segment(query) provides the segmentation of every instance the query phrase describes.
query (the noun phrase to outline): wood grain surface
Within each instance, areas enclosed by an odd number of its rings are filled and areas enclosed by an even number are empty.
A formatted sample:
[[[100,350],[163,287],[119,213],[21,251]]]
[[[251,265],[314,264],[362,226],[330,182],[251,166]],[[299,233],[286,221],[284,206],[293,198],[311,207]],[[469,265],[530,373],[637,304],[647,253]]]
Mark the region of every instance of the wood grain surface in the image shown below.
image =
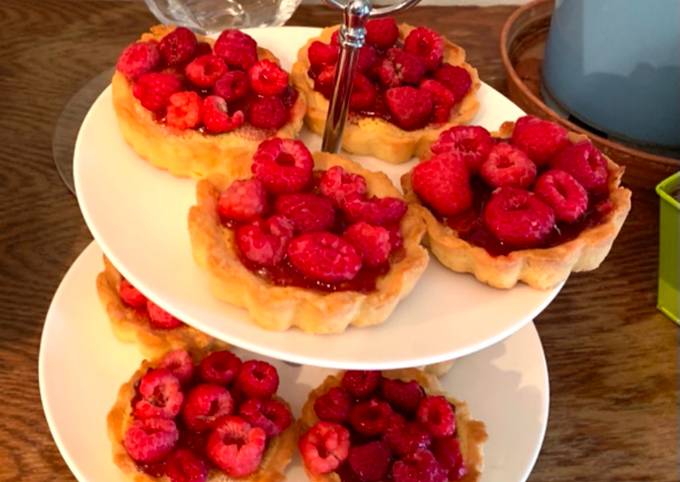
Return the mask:
[[[61,182],[53,165],[51,145],[55,123],[69,97],[93,76],[113,65],[120,49],[154,21],[141,1],[111,0],[1,0],[0,9],[0,225],[0,481],[41,481],[74,480],[53,443],[40,405],[37,364],[41,328],[51,297],[65,271],[91,239],[74,199]],[[598,271],[573,276],[557,299],[536,321],[547,355],[551,381],[551,412],[545,444],[530,481],[679,481],[678,436],[678,328],[655,310],[658,202],[652,191],[634,191],[633,210],[609,258]],[[512,7],[421,7],[401,15],[411,23],[431,25],[466,48],[471,63],[478,67],[482,79],[504,92],[505,79],[497,49],[499,30]],[[302,7],[289,23],[320,26],[337,22],[337,14],[322,7]]]

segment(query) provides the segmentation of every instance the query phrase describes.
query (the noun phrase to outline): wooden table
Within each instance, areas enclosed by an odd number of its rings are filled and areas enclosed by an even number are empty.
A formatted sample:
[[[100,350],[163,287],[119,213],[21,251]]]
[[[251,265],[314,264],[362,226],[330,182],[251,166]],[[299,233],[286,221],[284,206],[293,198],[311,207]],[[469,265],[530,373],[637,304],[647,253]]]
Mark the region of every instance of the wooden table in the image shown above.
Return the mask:
[[[37,360],[42,323],[51,298],[67,268],[91,240],[74,198],[61,183],[53,163],[51,149],[53,129],[64,104],[82,84],[114,63],[121,48],[154,22],[141,1],[109,0],[1,0],[0,5],[0,178],[2,187],[0,207],[0,279],[0,481],[74,480],[51,439],[42,411],[38,388]],[[635,191],[631,215],[604,266],[592,273],[573,276],[555,302],[538,318],[537,325],[545,347],[551,378],[551,412],[544,446],[531,481],[677,481],[679,476],[678,453],[678,328],[655,310],[657,251],[657,197],[650,191]],[[497,49],[499,30],[512,7],[431,8],[419,8],[402,16],[411,23],[431,25],[466,48],[471,63],[478,67],[482,79],[503,92],[505,80]],[[338,15],[321,7],[302,7],[289,23],[321,26],[336,21]]]

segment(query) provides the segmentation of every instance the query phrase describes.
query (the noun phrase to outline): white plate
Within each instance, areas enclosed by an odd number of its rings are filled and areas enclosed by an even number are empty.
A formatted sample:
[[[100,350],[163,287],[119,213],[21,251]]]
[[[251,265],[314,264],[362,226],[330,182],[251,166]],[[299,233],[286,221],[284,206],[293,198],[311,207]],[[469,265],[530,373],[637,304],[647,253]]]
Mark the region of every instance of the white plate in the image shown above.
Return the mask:
[[[47,420],[56,443],[70,469],[81,482],[124,481],[111,458],[111,449],[106,430],[105,417],[114,401],[119,387],[135,371],[142,359],[135,345],[119,343],[113,336],[106,315],[97,298],[94,278],[102,270],[101,251],[93,242],[75,262],[64,278],[55,294],[47,314],[40,347],[39,378],[41,397]],[[521,482],[527,478],[539,452],[547,422],[549,399],[548,376],[541,344],[532,322],[515,334],[495,346],[456,361],[452,370],[442,382],[450,394],[468,402],[473,416],[486,422],[489,437],[485,450],[485,469],[481,482]],[[326,369],[310,367],[295,367],[269,359],[279,370],[282,382],[280,392],[291,404],[297,416],[310,388],[316,386],[330,371]],[[296,482],[307,480],[297,457],[287,475],[287,481]]]
[[[161,306],[179,318],[213,336],[245,349],[288,361],[334,368],[395,368],[432,363],[465,355],[496,343],[516,331],[542,311],[558,292],[560,287],[547,291],[534,290],[524,285],[505,291],[490,288],[476,281],[472,276],[452,273],[433,259],[411,295],[403,301],[385,324],[368,329],[351,329],[339,336],[312,336],[295,329],[283,333],[265,331],[250,322],[247,312],[217,300],[211,294],[206,276],[193,262],[187,226],[187,213],[195,198],[195,181],[176,178],[142,161],[126,144],[119,133],[109,87],[94,104],[81,127],[75,150],[75,184],[81,209],[92,234],[105,252],[126,278]],[[274,50],[286,67],[290,66],[299,45],[319,30],[308,28],[272,28],[252,30],[253,34],[261,44]],[[480,91],[481,109],[476,122],[495,129],[504,121],[522,115],[520,109],[490,87],[483,85]],[[375,159],[360,158],[370,169],[386,171],[398,185],[398,177],[413,165],[394,166]],[[306,132],[303,138],[312,148],[319,146],[319,137]]]

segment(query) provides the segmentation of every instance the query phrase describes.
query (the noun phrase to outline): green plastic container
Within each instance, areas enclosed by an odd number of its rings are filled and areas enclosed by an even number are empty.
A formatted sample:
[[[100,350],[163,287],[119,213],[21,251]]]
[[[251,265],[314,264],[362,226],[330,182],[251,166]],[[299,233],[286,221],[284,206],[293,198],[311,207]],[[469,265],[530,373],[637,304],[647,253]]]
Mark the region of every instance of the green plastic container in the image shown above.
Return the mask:
[[[680,171],[664,180],[656,186],[656,191],[660,198],[660,230],[658,292],[658,309],[680,325],[680,199]]]

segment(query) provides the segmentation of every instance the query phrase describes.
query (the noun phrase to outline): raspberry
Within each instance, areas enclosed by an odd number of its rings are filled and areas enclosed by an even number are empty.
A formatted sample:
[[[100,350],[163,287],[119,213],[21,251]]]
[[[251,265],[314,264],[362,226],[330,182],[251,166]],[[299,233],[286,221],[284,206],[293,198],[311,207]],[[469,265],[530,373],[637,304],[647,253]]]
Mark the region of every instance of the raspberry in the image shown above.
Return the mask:
[[[267,207],[267,194],[262,182],[255,178],[251,178],[246,180],[239,180],[235,181],[224,191],[219,196],[217,208],[219,214],[222,219],[244,222],[249,222],[263,215]]]
[[[229,67],[244,70],[249,69],[257,60],[257,45],[254,39],[248,35],[240,31],[232,29],[229,29],[222,32],[214,44],[214,53],[223,58]]]
[[[493,187],[512,186],[522,188],[528,188],[533,182],[536,176],[537,169],[535,164],[531,160],[523,151],[507,143],[498,143],[491,150],[487,158],[480,167],[480,174],[487,184]]]
[[[181,321],[166,311],[161,308],[150,300],[147,300],[147,311],[149,318],[150,324],[153,328],[160,329],[170,329],[177,328],[183,325]]]
[[[350,434],[348,430],[340,424],[322,421],[316,424],[303,435],[299,441],[299,449],[305,465],[308,470],[315,474],[323,474],[335,471],[348,456],[350,445]]]
[[[386,431],[390,423],[393,412],[388,403],[376,399],[372,399],[368,401],[359,402],[351,408],[349,416],[349,421],[353,429],[360,434],[368,436],[374,436],[382,434]]]
[[[555,217],[558,221],[573,222],[580,218],[586,210],[588,206],[588,194],[584,187],[572,176],[564,171],[556,169],[552,169],[543,173],[536,182],[534,189],[535,194],[544,200],[548,205],[552,207],[555,213]]]
[[[265,96],[275,96],[280,94],[285,90],[288,85],[288,74],[275,63],[269,60],[260,60],[248,69],[248,75],[251,87],[255,93]]]
[[[154,463],[160,461],[170,454],[179,438],[179,433],[174,421],[166,419],[154,418],[134,420],[128,428],[123,439],[123,444],[129,456],[134,460],[141,463]]]
[[[444,42],[442,37],[435,32],[425,27],[417,27],[409,33],[404,42],[404,50],[422,58],[429,70],[435,70],[441,63],[443,58],[444,48]]]
[[[191,83],[200,88],[206,89],[212,87],[227,71],[227,66],[223,59],[213,54],[208,54],[196,58],[185,67],[185,75]]]
[[[145,307],[147,299],[144,295],[125,279],[121,278],[118,291],[121,301],[128,306],[135,309],[141,309]]]
[[[372,68],[377,62],[379,58],[377,52],[371,45],[365,45],[360,48],[356,67],[359,72],[365,72]]]
[[[162,112],[165,108],[171,95],[182,89],[182,82],[176,75],[169,73],[164,73],[150,72],[140,76],[133,86],[133,94],[141,103],[147,109],[154,112]]]
[[[179,27],[174,30],[162,38],[159,47],[161,55],[168,66],[176,66],[183,65],[190,61],[194,56],[198,41],[196,37],[192,31],[183,27]]]
[[[165,463],[165,474],[170,480],[170,482],[205,482],[208,477],[208,470],[207,466],[203,460],[194,454],[191,450],[185,449],[179,449],[172,454]]]
[[[245,117],[242,111],[236,111],[233,115],[229,115],[226,102],[223,98],[213,95],[204,98],[201,111],[204,126],[209,133],[218,134],[232,131],[240,127],[245,122]]]
[[[280,96],[279,96],[282,101],[283,105],[288,109],[292,108],[297,101],[299,96],[299,92],[295,88],[290,85],[289,84]]]
[[[415,55],[398,48],[391,48],[385,57],[377,68],[377,73],[381,83],[387,87],[395,87],[404,84],[408,84],[417,85],[423,77],[427,69],[422,59]]]
[[[395,453],[400,456],[405,456],[418,450],[428,448],[432,442],[432,438],[425,428],[414,422],[410,422],[403,425],[390,425],[384,435],[384,440]]]
[[[398,225],[387,226],[390,233],[390,239],[393,252],[403,247],[403,237],[401,233],[400,226]]]
[[[477,172],[487,157],[494,145],[494,141],[489,132],[484,128],[480,126],[454,126],[442,132],[437,139],[431,146],[431,152],[434,154],[449,152],[453,152],[462,157],[470,172]]]
[[[332,200],[337,206],[341,206],[345,198],[351,195],[363,196],[367,191],[367,185],[363,176],[349,172],[339,166],[334,166],[322,173],[319,183],[319,188],[322,194]]]
[[[369,397],[376,391],[380,384],[381,380],[381,373],[377,371],[350,370],[344,373],[341,384],[344,389],[352,396],[360,399]]]
[[[265,432],[268,438],[275,437],[289,427],[292,422],[292,416],[288,407],[283,403],[276,399],[263,400],[252,398],[243,403],[239,409],[239,415],[253,426],[262,428]]]
[[[133,80],[141,75],[154,70],[160,65],[160,54],[157,42],[136,42],[127,46],[120,55],[117,62],[116,67],[126,78]]]
[[[148,372],[143,376],[139,384],[138,393],[141,398],[134,404],[134,416],[138,418],[159,418],[170,419],[175,417],[179,412],[184,398],[181,389],[179,380],[166,369],[155,369]]]
[[[566,129],[553,122],[548,121],[532,116],[527,115],[520,118],[516,121],[511,140],[512,144],[526,152],[530,159],[540,166],[547,164],[552,157],[556,153],[562,148],[569,144]]]
[[[241,361],[238,357],[228,350],[212,352],[204,358],[200,363],[198,368],[200,377],[204,382],[227,386],[235,379],[241,365]]]
[[[265,448],[266,440],[266,434],[261,428],[252,426],[238,416],[228,416],[221,419],[210,434],[206,447],[207,454],[212,462],[230,477],[238,478],[245,477],[253,473],[259,468]]]
[[[310,181],[314,162],[311,154],[305,145],[299,140],[274,138],[262,141],[253,157],[252,171],[257,178],[261,180],[267,189],[274,193],[287,193],[299,191],[305,187]]]
[[[280,238],[284,239],[286,243],[293,237],[295,226],[293,221],[282,215],[273,215],[265,221],[265,226],[269,233]]]
[[[339,49],[337,46],[331,45],[318,41],[314,41],[308,48],[308,56],[310,65],[317,68],[323,66],[336,64],[339,57]]]
[[[198,433],[206,431],[213,427],[217,420],[224,416],[232,414],[234,409],[234,402],[231,395],[227,389],[219,385],[205,383],[197,385],[188,393],[182,414],[185,425],[191,430]]]
[[[193,361],[190,354],[186,350],[178,349],[166,353],[157,367],[161,369],[166,369],[179,380],[180,384],[184,385],[191,381],[193,377],[194,368]]]
[[[464,463],[459,441],[455,436],[450,437],[435,439],[432,447],[432,451],[436,459],[444,469],[448,470],[448,479],[451,481],[459,480],[467,473]]]
[[[333,91],[336,72],[336,65],[331,65],[329,66],[325,66],[314,78],[314,89],[322,94],[325,98],[330,99]]]
[[[265,399],[270,397],[277,391],[279,384],[279,377],[276,368],[266,362],[258,360],[248,360],[242,364],[237,376],[236,385],[244,395],[250,398],[254,398]]]
[[[555,216],[551,207],[534,194],[522,189],[511,187],[503,187],[494,191],[483,212],[483,220],[488,229],[501,241],[516,248],[530,248],[538,245],[549,236],[555,225]]]
[[[370,109],[375,103],[377,94],[377,90],[375,86],[365,75],[360,72],[357,72],[354,77],[351,96],[350,99],[350,108],[353,110],[363,110]]]
[[[382,50],[386,50],[395,44],[398,38],[399,34],[397,23],[393,17],[387,17],[383,18],[370,20],[366,23],[366,41],[375,47]]]
[[[446,87],[453,93],[456,103],[460,102],[466,95],[469,91],[472,85],[472,79],[469,72],[464,68],[445,63],[435,71],[434,78]]]
[[[198,42],[194,53],[195,57],[198,57],[204,55],[212,54],[213,52],[212,47],[209,43],[205,42]]]
[[[433,106],[432,97],[429,91],[408,86],[403,86],[399,87],[394,87],[387,90],[385,96],[388,108],[398,126],[406,130],[412,130],[424,127],[429,122]]]
[[[426,79],[420,83],[420,88],[429,91],[432,97],[433,103],[433,122],[438,123],[445,123],[450,120],[451,110],[455,103],[455,97],[451,91],[442,84],[436,80]]]
[[[292,193],[280,195],[275,202],[275,211],[291,220],[298,232],[323,231],[328,230],[333,226],[335,219],[335,211],[330,200],[324,197],[310,193]]]
[[[223,98],[226,102],[231,102],[239,100],[245,97],[249,92],[250,88],[248,78],[246,72],[235,70],[227,72],[214,83],[213,90],[214,94]]]
[[[410,454],[393,464],[392,469],[392,478],[394,482],[447,482],[447,472],[437,461],[431,452],[426,449],[421,449]]]
[[[247,117],[249,122],[255,127],[265,129],[277,129],[285,125],[289,118],[289,112],[280,97],[259,97],[250,102],[247,109]]]
[[[182,130],[192,129],[198,126],[201,120],[201,98],[196,92],[190,91],[183,91],[172,94],[169,99],[166,114],[166,125]]]
[[[608,179],[607,161],[598,149],[586,140],[575,144],[569,145],[559,151],[550,163],[551,167],[563,170],[570,174],[589,192],[601,192],[606,191]]]
[[[314,403],[314,410],[319,419],[331,422],[336,422],[340,423],[346,421],[349,415],[350,410],[352,406],[352,400],[347,391],[339,387],[334,387],[316,399]]]
[[[350,222],[354,223],[362,221],[374,225],[385,226],[399,223],[407,211],[407,206],[405,202],[399,198],[389,197],[385,197],[381,198],[373,197],[367,199],[355,194],[347,197],[344,201],[342,207]]]
[[[380,226],[376,226],[363,222],[352,224],[343,235],[344,239],[354,246],[357,251],[361,256],[363,264],[369,267],[376,267],[386,263],[392,248],[390,233],[386,228]]]
[[[375,441],[362,445],[352,446],[349,451],[348,462],[352,470],[358,477],[360,482],[375,482],[382,481],[387,474],[389,468],[391,455],[387,446],[382,441]]]
[[[419,404],[416,415],[418,420],[428,431],[435,438],[449,436],[455,434],[456,426],[455,415],[451,405],[445,397],[441,396],[426,396]]]
[[[312,232],[302,234],[291,241],[287,250],[289,259],[292,265],[305,275],[312,279],[330,283],[338,282],[353,279],[361,268],[361,259],[354,247],[340,237],[327,232]]]
[[[418,164],[412,171],[412,185],[415,192],[422,201],[431,207],[439,214],[445,216],[452,216],[462,212],[471,207],[473,197],[466,165],[462,158],[456,154],[438,154],[429,160]]]
[[[424,396],[423,388],[414,380],[406,382],[401,380],[385,378],[382,382],[381,387],[381,393],[384,399],[390,403],[392,407],[400,411],[410,414],[415,412],[421,400]]]
[[[287,244],[292,236],[294,226],[292,222],[283,216],[275,215],[270,218],[266,221],[256,221],[248,225],[242,226],[238,228],[235,234],[237,246],[242,254],[249,260],[261,266],[274,266],[282,260],[285,254]]]

